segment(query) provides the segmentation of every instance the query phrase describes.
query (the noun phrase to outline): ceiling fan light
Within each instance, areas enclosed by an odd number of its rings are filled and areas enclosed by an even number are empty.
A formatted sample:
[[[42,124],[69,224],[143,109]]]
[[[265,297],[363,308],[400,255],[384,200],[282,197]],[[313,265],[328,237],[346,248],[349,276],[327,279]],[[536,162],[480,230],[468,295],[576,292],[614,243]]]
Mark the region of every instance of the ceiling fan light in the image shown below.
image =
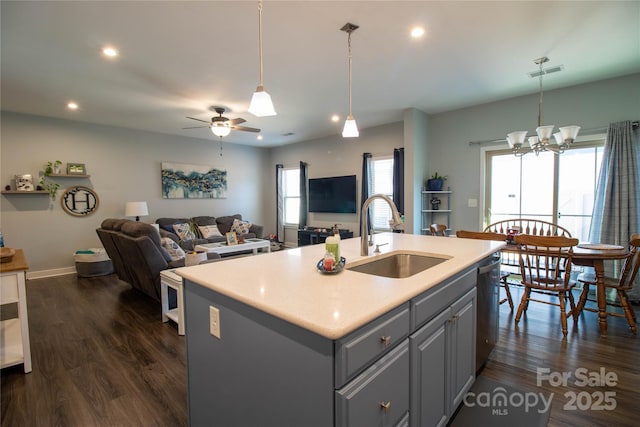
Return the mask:
[[[224,124],[219,124],[215,123],[211,126],[211,130],[213,134],[219,137],[224,137],[230,134],[231,128],[228,126]]]
[[[345,138],[355,137],[359,137],[359,133],[357,125],[355,119],[350,115],[346,118],[345,124],[343,129],[342,136]]]
[[[252,99],[248,111],[252,114],[258,117],[274,116],[277,115],[272,102],[270,95],[265,91],[263,86],[258,86],[252,97]]]

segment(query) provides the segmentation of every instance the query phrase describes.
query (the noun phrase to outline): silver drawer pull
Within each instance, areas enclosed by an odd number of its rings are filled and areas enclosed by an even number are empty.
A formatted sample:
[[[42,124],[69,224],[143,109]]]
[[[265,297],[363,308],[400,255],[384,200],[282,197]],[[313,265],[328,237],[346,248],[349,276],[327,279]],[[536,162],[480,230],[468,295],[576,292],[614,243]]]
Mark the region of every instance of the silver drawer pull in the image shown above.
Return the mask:
[[[379,403],[381,404],[380,405],[381,409],[385,409],[384,410],[387,415],[390,411],[391,406],[391,402],[389,401],[387,402],[383,401]]]
[[[385,347],[390,345],[391,341],[391,337],[389,336],[381,336],[380,338],[380,342],[384,344]]]

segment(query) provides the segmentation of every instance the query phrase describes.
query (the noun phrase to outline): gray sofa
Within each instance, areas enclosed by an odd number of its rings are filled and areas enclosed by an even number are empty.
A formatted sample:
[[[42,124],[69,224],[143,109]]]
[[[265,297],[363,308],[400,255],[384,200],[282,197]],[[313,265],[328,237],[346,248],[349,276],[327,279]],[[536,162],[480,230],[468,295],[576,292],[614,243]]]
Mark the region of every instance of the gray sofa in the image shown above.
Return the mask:
[[[236,214],[232,215],[216,217],[212,216],[198,216],[190,218],[159,218],[155,221],[159,226],[161,236],[170,238],[179,244],[185,250],[192,250],[196,245],[209,243],[222,242],[226,241],[226,233],[230,231],[235,219],[243,221],[241,214]],[[196,233],[196,239],[190,240],[181,240],[174,231],[173,225],[181,223],[191,224],[191,229]],[[216,225],[222,236],[203,238],[199,231],[198,226],[207,226],[210,225]],[[245,238],[263,238],[264,228],[262,225],[252,224],[249,229],[249,233],[241,235]]]
[[[100,227],[96,231],[106,251],[113,263],[114,269],[120,280],[127,282],[134,288],[156,300],[161,301],[160,284],[160,271],[167,269],[185,266],[185,260],[172,261],[171,257],[162,245],[158,231],[152,225],[127,219],[109,218],[103,221]],[[208,260],[220,259],[220,255],[213,253],[208,253]],[[170,306],[172,299],[176,299],[170,294]]]

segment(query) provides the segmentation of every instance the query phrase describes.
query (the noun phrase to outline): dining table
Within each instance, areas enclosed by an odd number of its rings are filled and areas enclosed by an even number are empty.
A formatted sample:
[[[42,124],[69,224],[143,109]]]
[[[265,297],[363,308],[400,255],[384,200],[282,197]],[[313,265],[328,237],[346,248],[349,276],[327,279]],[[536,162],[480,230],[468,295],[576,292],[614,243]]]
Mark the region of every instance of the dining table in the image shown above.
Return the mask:
[[[627,247],[617,245],[583,242],[573,247],[572,263],[577,266],[590,267],[594,269],[596,280],[596,294],[600,332],[603,337],[607,335],[607,321],[605,275],[605,271],[604,262],[611,260],[621,260],[627,258],[630,253]],[[501,251],[512,254],[518,253],[518,245],[509,243]],[[515,259],[511,255],[510,259]]]

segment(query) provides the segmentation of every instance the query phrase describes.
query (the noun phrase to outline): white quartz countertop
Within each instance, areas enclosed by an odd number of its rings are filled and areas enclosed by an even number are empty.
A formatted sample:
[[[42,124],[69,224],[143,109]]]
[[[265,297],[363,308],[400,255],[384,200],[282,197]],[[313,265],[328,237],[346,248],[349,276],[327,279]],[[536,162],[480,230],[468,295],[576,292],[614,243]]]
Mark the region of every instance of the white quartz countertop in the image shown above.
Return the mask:
[[[394,233],[375,234],[375,244],[388,243],[380,248],[382,254],[365,257],[360,256],[360,238],[345,239],[340,242],[340,255],[347,259],[346,268],[351,264],[360,264],[366,258],[372,258],[396,251],[409,251],[444,257],[448,260],[408,278],[394,279],[356,272],[346,269],[336,274],[324,274],[317,271],[316,264],[325,254],[324,244],[313,245],[177,269],[177,274],[198,284],[330,339],[340,338],[479,261],[500,249],[505,244],[500,242]],[[369,248],[369,253],[373,254],[373,248]]]

